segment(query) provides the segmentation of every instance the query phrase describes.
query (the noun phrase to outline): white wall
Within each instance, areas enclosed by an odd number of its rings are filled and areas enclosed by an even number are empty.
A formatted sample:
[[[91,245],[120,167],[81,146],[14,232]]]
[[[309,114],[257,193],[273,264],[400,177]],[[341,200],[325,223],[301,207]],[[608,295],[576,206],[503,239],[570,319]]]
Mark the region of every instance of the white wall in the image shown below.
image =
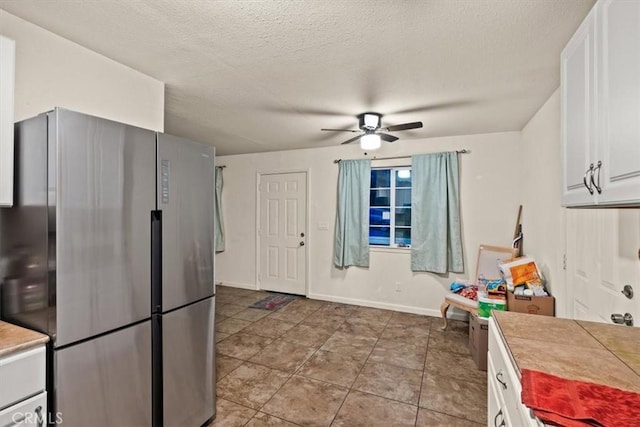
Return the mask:
[[[332,162],[337,158],[357,158],[363,155],[357,144],[346,146],[218,157],[217,164],[225,164],[223,200],[226,235],[226,251],[216,256],[216,280],[230,285],[253,288],[257,287],[256,254],[256,192],[257,174],[263,172],[309,170],[309,218],[307,246],[310,253],[309,278],[309,297],[331,300],[439,316],[439,307],[455,274],[447,277],[426,273],[411,273],[410,268],[410,254],[401,250],[372,250],[369,269],[353,268],[342,270],[334,268],[332,264],[338,166]],[[499,133],[416,140],[401,140],[393,144],[386,144],[375,154],[382,157],[455,150],[465,148],[472,152],[460,155],[461,187],[461,202],[464,252],[466,260],[466,273],[457,277],[469,278],[474,275],[478,246],[482,244],[508,246],[511,242],[519,198],[518,184],[522,166],[520,132]],[[329,223],[329,230],[318,230],[319,222]],[[395,282],[401,282],[401,292],[395,292]]]
[[[549,291],[556,297],[556,315],[566,318],[566,281],[562,263],[566,245],[565,218],[565,209],[560,206],[561,192],[561,135],[560,92],[558,88],[522,130],[522,163],[521,179],[523,214],[522,220],[524,239],[524,252],[535,258],[548,284]]]
[[[164,131],[164,87],[163,83],[67,40],[4,11],[0,10],[0,33],[16,41],[15,106],[15,121],[31,117],[55,107],[61,107],[154,130]]]

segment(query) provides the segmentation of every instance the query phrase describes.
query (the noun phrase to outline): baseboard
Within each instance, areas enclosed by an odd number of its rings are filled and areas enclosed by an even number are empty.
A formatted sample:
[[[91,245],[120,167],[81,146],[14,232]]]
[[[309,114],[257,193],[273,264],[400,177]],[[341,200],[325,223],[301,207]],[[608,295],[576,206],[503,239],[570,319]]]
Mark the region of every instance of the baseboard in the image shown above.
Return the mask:
[[[418,307],[387,303],[353,298],[349,298],[323,294],[310,293],[308,298],[313,299],[332,302],[355,305],[396,311],[401,312],[437,317],[441,317],[441,313],[439,309],[429,309]],[[241,283],[222,281],[217,281],[215,285],[220,285],[237,288],[252,290],[258,290],[256,285],[252,284]],[[452,307],[448,311],[447,318],[457,320],[467,320],[467,313]]]
[[[252,290],[258,290],[256,286],[256,285],[251,284],[239,283],[224,281],[216,281],[216,286],[220,285],[237,288]]]
[[[441,313],[439,309],[429,309],[417,307],[394,304],[358,299],[333,296],[334,295],[315,294],[313,293],[309,295],[309,299],[314,299],[333,302],[383,309],[435,317],[441,317]],[[456,320],[467,320],[467,312],[449,310],[447,317]]]

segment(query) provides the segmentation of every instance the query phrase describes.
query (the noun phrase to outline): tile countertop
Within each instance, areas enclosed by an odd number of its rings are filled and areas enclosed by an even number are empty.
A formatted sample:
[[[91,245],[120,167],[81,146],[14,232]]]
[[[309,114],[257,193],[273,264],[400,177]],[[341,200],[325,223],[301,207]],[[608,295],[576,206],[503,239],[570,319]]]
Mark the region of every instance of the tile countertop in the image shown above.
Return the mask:
[[[1,321],[0,322],[0,357],[7,356],[13,353],[40,345],[45,344],[49,341],[49,336],[25,328]]]
[[[521,369],[537,370],[565,378],[595,383],[640,393],[640,328],[573,320],[503,311],[493,311],[493,315],[520,376]]]

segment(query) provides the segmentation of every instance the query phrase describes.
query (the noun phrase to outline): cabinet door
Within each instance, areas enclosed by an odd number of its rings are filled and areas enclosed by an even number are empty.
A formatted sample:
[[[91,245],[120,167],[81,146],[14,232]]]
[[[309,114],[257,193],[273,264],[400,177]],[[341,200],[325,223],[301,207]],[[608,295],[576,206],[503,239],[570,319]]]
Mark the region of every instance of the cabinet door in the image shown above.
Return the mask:
[[[599,199],[602,203],[613,204],[640,203],[640,2],[625,0],[607,0],[599,4],[598,23],[599,34],[596,48],[598,52],[598,88],[599,116],[600,120],[598,136],[599,152],[598,160],[602,161],[600,176],[602,183],[602,194]]]
[[[34,394],[45,390],[46,376],[46,355],[45,346],[42,345],[35,348],[29,349],[5,356],[0,357],[0,400],[0,409],[16,403]],[[0,422],[0,426],[6,426]]]
[[[596,203],[597,197],[590,193],[583,180],[587,172],[587,182],[590,182],[589,168],[595,156],[594,149],[594,119],[595,115],[594,90],[594,21],[594,10],[586,18],[563,51],[561,57],[562,132],[563,144],[563,177],[562,206],[568,206],[587,205]]]
[[[489,426],[502,427],[514,426],[511,422],[507,407],[500,397],[500,396],[497,390],[498,385],[495,379],[496,375],[495,369],[492,362],[491,353],[489,353],[488,360],[488,365],[487,372],[488,376],[487,383],[487,396],[488,400],[487,405],[487,420]]]
[[[13,203],[14,137],[14,103],[15,59],[15,41],[0,35],[0,206],[12,207]]]
[[[54,424],[58,424],[64,420],[58,414],[47,417],[47,392],[42,392],[10,407],[0,411],[0,426],[7,427],[20,427],[33,426],[42,427],[47,425],[47,418]]]

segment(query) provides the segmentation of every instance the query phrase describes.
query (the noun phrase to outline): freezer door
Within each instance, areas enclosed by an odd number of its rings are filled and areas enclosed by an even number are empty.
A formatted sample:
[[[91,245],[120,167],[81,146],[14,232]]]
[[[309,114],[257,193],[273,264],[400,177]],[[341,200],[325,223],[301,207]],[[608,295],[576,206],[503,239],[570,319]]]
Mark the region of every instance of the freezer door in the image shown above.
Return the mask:
[[[214,196],[214,152],[212,147],[196,143],[164,134],[158,134],[158,200],[158,209],[162,211],[162,311],[165,312],[212,295],[214,291],[213,274]]]
[[[151,425],[151,329],[150,320],[137,325],[68,347],[54,351],[53,361],[55,394],[52,412],[61,418],[64,426],[134,427],[139,426],[147,427]]]
[[[162,316],[163,404],[163,418],[165,426],[201,426],[215,415],[215,353],[214,322],[215,298],[212,297],[169,313]]]
[[[55,168],[57,180],[49,183],[49,191],[56,192],[56,235],[56,255],[57,259],[56,296],[57,346],[61,346],[124,326],[150,317],[150,212],[155,208],[155,133],[150,131],[65,110],[56,110],[57,139],[56,156],[49,168]]]

